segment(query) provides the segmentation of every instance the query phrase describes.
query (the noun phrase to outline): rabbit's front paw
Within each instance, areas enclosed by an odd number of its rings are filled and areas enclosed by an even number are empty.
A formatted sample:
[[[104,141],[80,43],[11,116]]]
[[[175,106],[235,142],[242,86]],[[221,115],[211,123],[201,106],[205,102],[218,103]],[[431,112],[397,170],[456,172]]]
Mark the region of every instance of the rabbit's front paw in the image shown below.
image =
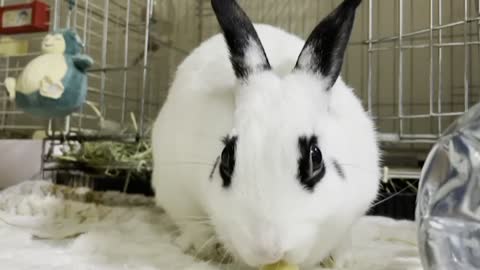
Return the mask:
[[[197,228],[193,229],[189,228],[190,229],[184,229],[180,235],[173,241],[183,252],[187,252],[191,253],[196,256],[202,256],[210,254],[214,250],[216,243],[217,243],[212,235],[208,231],[199,229]]]
[[[353,265],[354,257],[352,251],[351,234],[348,234],[348,235],[336,249],[332,252],[333,265],[335,269],[343,269]]]
[[[192,247],[192,243],[191,236],[187,233],[181,233],[179,236],[174,239],[174,244],[178,247],[184,252],[187,252]]]
[[[218,240],[215,236],[214,233],[206,229],[202,230],[196,229],[188,229],[183,231],[174,241],[174,242],[183,252],[188,253],[198,259],[213,261],[217,262],[221,264],[228,264],[233,261],[233,257]]]
[[[333,258],[333,264],[335,269],[345,269],[353,265],[354,258],[350,249],[346,250],[342,250],[344,251],[334,253]]]

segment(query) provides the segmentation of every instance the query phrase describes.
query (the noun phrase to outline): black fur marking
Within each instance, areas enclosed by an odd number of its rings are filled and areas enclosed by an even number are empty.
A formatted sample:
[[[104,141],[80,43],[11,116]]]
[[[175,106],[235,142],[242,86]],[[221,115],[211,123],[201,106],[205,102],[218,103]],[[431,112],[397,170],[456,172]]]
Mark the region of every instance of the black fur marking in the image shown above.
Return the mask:
[[[337,160],[333,160],[333,162],[332,162],[334,166],[334,167],[338,174],[342,179],[346,179],[345,171],[344,171],[343,167],[339,164]]]
[[[339,6],[319,23],[308,38],[297,62],[295,69],[309,70],[315,73],[319,73],[329,80],[328,89],[335,83],[341,71],[344,55],[352,31],[355,15],[355,11],[362,0],[344,0]],[[302,66],[306,63],[301,63],[301,58],[310,57],[310,66]],[[312,55],[304,55],[312,52]]]
[[[225,40],[229,48],[230,54],[230,60],[236,76],[239,79],[246,80],[251,73],[255,70],[270,70],[271,67],[258,35],[251,21],[235,0],[212,0],[211,3],[220,26],[222,28]],[[245,57],[246,52],[251,42],[255,42],[259,49],[263,59],[262,63],[258,66],[248,66]]]
[[[309,138],[303,136],[299,138],[298,146],[299,146],[300,157],[298,161],[298,171],[297,176],[301,184],[309,191],[313,191],[317,183],[319,183],[324,176],[326,171],[323,159],[320,151],[317,144],[317,136],[312,136]]]
[[[235,164],[236,146],[237,140],[237,136],[231,137],[226,137],[222,140],[225,145],[220,158],[219,168],[219,172],[221,177],[223,181],[222,186],[227,189],[231,184],[231,180],[234,172]]]

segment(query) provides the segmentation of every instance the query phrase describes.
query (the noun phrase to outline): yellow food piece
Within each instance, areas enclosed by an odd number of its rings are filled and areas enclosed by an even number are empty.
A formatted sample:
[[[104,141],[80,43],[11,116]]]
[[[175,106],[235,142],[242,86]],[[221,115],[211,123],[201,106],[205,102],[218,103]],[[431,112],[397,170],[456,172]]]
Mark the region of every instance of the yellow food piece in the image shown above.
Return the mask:
[[[259,270],[299,270],[298,266],[290,264],[284,261],[281,261],[274,264],[266,265],[260,268],[262,269]]]

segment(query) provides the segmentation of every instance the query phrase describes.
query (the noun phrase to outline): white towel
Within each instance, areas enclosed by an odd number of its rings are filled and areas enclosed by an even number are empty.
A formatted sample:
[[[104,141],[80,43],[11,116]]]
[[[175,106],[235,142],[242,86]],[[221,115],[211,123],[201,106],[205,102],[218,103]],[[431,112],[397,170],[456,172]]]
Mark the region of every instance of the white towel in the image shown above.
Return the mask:
[[[170,220],[160,210],[153,207],[151,199],[140,196],[129,196],[116,193],[105,193],[99,197],[84,189],[75,189],[73,193],[67,194],[66,190],[59,190],[47,181],[28,181],[0,192],[0,261],[0,269],[17,270],[54,270],[58,269],[81,270],[151,270],[155,269],[162,270],[186,269],[211,270],[217,269],[234,270],[245,269],[235,265],[220,265],[197,260],[193,256],[182,253],[172,242],[175,230]],[[415,225],[411,221],[398,221],[381,217],[365,217],[355,226],[352,252],[353,258],[348,270],[422,270],[417,251]]]

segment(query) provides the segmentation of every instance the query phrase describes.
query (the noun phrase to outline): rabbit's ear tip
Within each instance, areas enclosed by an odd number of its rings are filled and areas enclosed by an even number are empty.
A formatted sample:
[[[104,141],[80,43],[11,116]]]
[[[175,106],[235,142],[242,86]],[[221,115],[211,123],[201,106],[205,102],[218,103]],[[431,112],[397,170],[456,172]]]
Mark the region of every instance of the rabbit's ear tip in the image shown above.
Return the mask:
[[[247,79],[250,74],[260,70],[266,70],[271,69],[270,64],[257,33],[251,21],[235,0],[212,0],[212,7],[219,24],[223,32],[225,40],[228,46],[230,53],[230,60],[237,78],[243,80]]]
[[[355,6],[357,6],[363,1],[361,0],[346,0],[346,1]]]
[[[211,0],[211,4],[213,9],[216,10],[220,9],[225,8],[228,6],[232,6],[233,4],[237,5],[236,0]]]
[[[356,9],[361,0],[344,0],[340,5],[319,23],[309,36],[296,64],[295,69],[299,69],[306,70],[324,77],[328,82],[327,90],[335,83],[341,71],[344,55],[352,31]]]

